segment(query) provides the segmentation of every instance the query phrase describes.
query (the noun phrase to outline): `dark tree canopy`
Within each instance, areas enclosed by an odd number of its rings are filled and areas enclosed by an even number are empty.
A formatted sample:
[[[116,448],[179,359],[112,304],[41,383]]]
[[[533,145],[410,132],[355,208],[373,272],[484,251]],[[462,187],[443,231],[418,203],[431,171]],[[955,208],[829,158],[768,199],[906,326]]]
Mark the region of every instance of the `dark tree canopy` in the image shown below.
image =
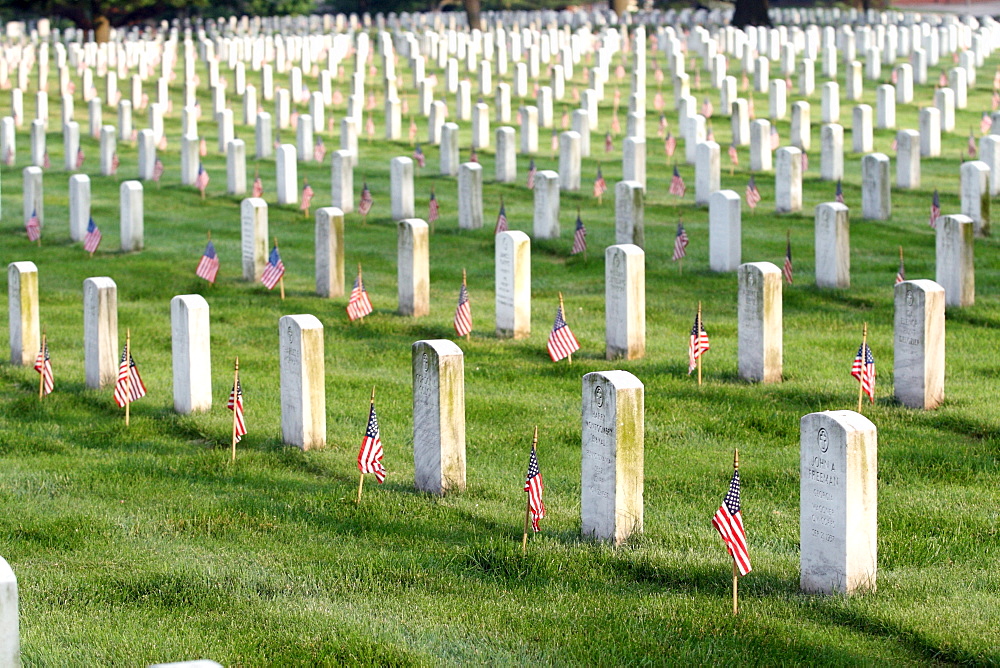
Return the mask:
[[[748,26],[772,26],[769,14],[769,4],[768,0],[736,0],[734,13],[731,22],[734,27],[744,28]]]

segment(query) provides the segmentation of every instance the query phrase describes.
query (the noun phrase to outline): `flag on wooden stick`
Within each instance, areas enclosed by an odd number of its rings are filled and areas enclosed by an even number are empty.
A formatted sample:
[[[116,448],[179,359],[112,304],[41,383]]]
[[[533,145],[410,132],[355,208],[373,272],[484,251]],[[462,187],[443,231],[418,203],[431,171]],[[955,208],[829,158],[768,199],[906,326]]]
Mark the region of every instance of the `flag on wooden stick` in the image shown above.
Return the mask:
[[[196,269],[196,275],[210,283],[214,283],[219,267],[219,260],[217,256],[213,242],[209,239],[208,243]]]
[[[559,303],[553,327],[547,342],[547,349],[552,361],[559,361],[565,358],[571,359],[572,353],[579,350],[580,346],[565,320],[562,293],[559,297]]]
[[[903,259],[903,250],[901,245],[899,248],[899,267],[895,279],[896,284],[906,281],[905,275]]]
[[[42,343],[34,364],[34,370],[40,374],[39,399],[49,394],[54,390],[54,377],[46,335],[43,335]]]
[[[712,524],[719,533],[740,575],[745,576],[752,570],[749,557],[745,530],[742,519],[740,494],[741,490],[740,479],[738,467],[738,459],[735,459],[733,475],[727,492],[722,503],[712,519]]]
[[[867,325],[865,325],[865,335],[852,364],[851,375],[859,381],[860,385],[860,392],[868,396],[872,405],[874,402],[874,397],[876,373],[875,362],[872,352],[866,341],[867,331]],[[861,400],[859,395],[859,413]]]
[[[347,306],[347,312],[351,321],[364,317],[372,312],[373,308],[364,286],[361,268],[359,263],[358,271]]]
[[[457,335],[460,337],[467,336],[471,333],[472,327],[472,322],[470,302],[466,282],[466,273],[463,268],[463,277],[453,324]]]
[[[703,324],[700,302],[695,320],[689,336],[689,344],[688,348],[689,356],[689,375],[698,367],[698,361],[702,355],[710,349],[710,343],[709,338]]]
[[[374,403],[374,388],[373,390],[369,418],[366,430],[358,456],[358,468],[363,480],[363,475],[367,473],[373,473],[380,484],[384,482],[386,475],[386,470],[382,462],[384,453],[380,437],[380,430]],[[359,500],[360,498],[360,486],[359,488]]]
[[[505,208],[502,198],[501,201],[501,205],[494,231],[495,235],[508,230],[508,220],[505,212]]]
[[[545,508],[543,500],[544,485],[537,458],[537,426],[529,460],[524,490],[528,495],[527,512],[530,519],[531,528],[536,532],[540,531],[539,521],[545,517]]]

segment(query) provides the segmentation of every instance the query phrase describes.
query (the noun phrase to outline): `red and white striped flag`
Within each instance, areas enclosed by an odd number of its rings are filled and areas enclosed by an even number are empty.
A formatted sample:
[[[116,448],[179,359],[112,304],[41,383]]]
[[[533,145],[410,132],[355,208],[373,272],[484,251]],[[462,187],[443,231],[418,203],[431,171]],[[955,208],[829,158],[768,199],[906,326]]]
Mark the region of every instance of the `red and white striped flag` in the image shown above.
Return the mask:
[[[673,156],[676,149],[677,144],[677,140],[672,134],[668,132],[665,142],[664,146],[665,152],[668,158]]]
[[[308,183],[305,183],[302,191],[300,209],[305,212],[309,211],[311,205],[311,201],[314,195],[314,191]]]
[[[91,253],[95,252],[99,245],[102,239],[102,235],[99,229],[95,223],[92,217],[90,217],[88,224],[87,232],[84,239],[84,250]]]
[[[669,194],[683,198],[686,191],[686,187],[684,181],[675,165],[673,169],[673,174],[669,188]]]
[[[219,262],[213,242],[209,240],[203,255],[200,260],[196,269],[196,275],[213,284],[219,269]]]
[[[539,520],[545,518],[545,507],[543,501],[543,492],[544,488],[542,476],[539,468],[536,449],[533,444],[529,462],[524,490],[528,495],[528,507],[530,515],[532,528],[535,532],[539,531]]]
[[[508,223],[505,211],[505,206],[501,201],[501,206],[495,226],[494,235],[498,234],[502,232],[508,231]]]
[[[114,391],[114,400],[120,408],[141,398],[146,395],[146,388],[141,378],[136,364],[127,344],[122,353],[116,384]]]
[[[779,148],[780,144],[780,138],[776,126],[771,128],[770,142],[771,150],[775,151]]]
[[[51,163],[47,149],[43,155],[43,169],[47,169],[51,168]]]
[[[992,120],[990,116],[987,112],[983,112],[980,124],[980,128],[981,134],[988,134],[992,126]]]
[[[205,191],[210,180],[207,170],[206,171],[200,162],[199,165],[198,172],[194,184],[204,198]]]
[[[672,258],[673,261],[677,261],[686,256],[686,247],[689,242],[688,236],[682,223],[680,221],[678,224]]]
[[[418,128],[414,120],[411,117],[408,133],[409,141],[414,142],[417,136]]]
[[[707,119],[711,118],[714,112],[714,108],[711,102],[708,98],[705,98],[701,106],[701,115]]]
[[[876,373],[875,363],[871,349],[864,341],[859,348],[852,365],[851,375],[861,383],[861,390],[870,398],[870,403],[874,404],[874,392]]]
[[[317,162],[323,162],[325,158],[326,152],[325,145],[322,138],[317,138],[314,147],[314,160]]]
[[[793,283],[793,268],[790,241],[790,236],[786,244],[786,255],[784,260],[782,272],[785,280],[787,284],[792,285]]]
[[[41,347],[36,357],[34,365],[34,370],[41,374],[41,392],[42,396],[50,394],[54,388],[54,376],[47,341],[43,341]]]
[[[702,355],[702,354],[710,349],[710,343],[709,338],[703,324],[700,307],[689,336],[689,345],[688,349],[689,355],[689,376],[697,366],[697,361]]]
[[[111,174],[114,175],[116,174],[120,165],[120,160],[119,160],[117,152],[113,153],[110,168],[111,166]]]
[[[367,216],[373,205],[373,198],[366,182],[364,184],[359,203],[358,211],[363,216]]]
[[[235,413],[234,426],[234,434],[236,442],[240,442],[243,436],[247,434],[247,430],[244,415],[244,406],[243,393],[240,381],[238,379],[229,396],[227,404],[227,408]]]
[[[737,150],[735,144],[731,144],[728,150],[728,154],[730,161],[733,166],[739,166],[739,159]]]
[[[437,199],[433,190],[432,189],[430,196],[428,214],[428,223],[432,223],[440,218],[439,210],[439,204]]]
[[[559,361],[567,357],[580,348],[580,345],[570,329],[564,318],[562,301],[560,301],[552,330],[549,335],[547,343],[547,349],[550,356],[553,361]]]
[[[358,468],[361,474],[373,473],[380,484],[386,479],[386,471],[382,462],[384,454],[380,436],[380,430],[375,408],[374,401],[372,401],[365,435],[358,456]]]
[[[606,153],[610,153],[614,150],[614,145],[612,135],[609,131],[605,136],[605,149]]]
[[[76,168],[77,170],[81,169],[85,161],[85,154],[81,146],[77,151],[76,162]]]
[[[152,175],[152,180],[158,183],[162,177],[164,170],[164,165],[162,161],[158,157],[154,163]]]
[[[355,280],[349,299],[347,306],[347,312],[350,320],[353,321],[369,314],[373,311],[373,307],[364,286],[359,266],[359,273]]]
[[[748,205],[753,211],[762,199],[756,185],[754,177],[751,175],[745,190],[745,198]]]
[[[426,157],[424,153],[419,145],[417,145],[414,150],[413,156],[417,163],[419,167],[424,168],[426,161]]]
[[[527,187],[529,190],[533,190],[535,185],[535,180],[537,169],[534,161],[532,157],[529,164],[529,168],[527,178]]]
[[[574,237],[571,254],[575,255],[586,251],[587,247],[586,234],[587,234],[586,229],[578,212],[575,226]]]
[[[199,142],[199,157],[207,157],[207,142],[205,138],[201,138]]]
[[[720,534],[740,574],[744,576],[752,570],[748,553],[746,535],[741,516],[740,485],[739,471],[735,470],[727,493],[722,503],[712,519],[712,524]]]
[[[269,290],[273,289],[278,283],[285,273],[285,268],[282,261],[276,243],[270,251],[269,258],[261,277],[262,284]]]
[[[252,196],[256,198],[262,197],[263,193],[263,187],[261,179],[259,175],[255,175],[255,178],[252,185]]]
[[[40,221],[37,215],[37,211],[33,210],[30,218],[25,224],[26,231],[29,241],[34,242],[39,241],[41,234],[41,228]]]
[[[601,167],[598,165],[597,175],[595,179],[593,191],[595,197],[602,197],[607,191],[607,185],[602,173]]]
[[[936,229],[937,222],[941,215],[941,210],[938,191],[936,188],[933,195],[931,210],[930,211],[929,225],[934,229]]]
[[[453,323],[457,336],[462,337],[468,335],[472,329],[472,323],[470,302],[465,281],[463,280],[460,290],[458,301]]]

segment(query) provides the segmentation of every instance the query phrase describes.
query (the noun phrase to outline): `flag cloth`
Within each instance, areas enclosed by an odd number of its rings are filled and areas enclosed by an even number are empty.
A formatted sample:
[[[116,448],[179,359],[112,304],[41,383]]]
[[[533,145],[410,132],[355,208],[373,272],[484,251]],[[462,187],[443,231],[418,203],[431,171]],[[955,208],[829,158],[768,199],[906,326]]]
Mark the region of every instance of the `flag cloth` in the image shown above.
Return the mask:
[[[461,337],[467,335],[471,332],[472,328],[471,310],[467,288],[464,282],[461,286],[453,324],[457,335]]]
[[[411,120],[408,131],[409,141],[414,141],[417,135],[418,131],[417,126],[415,122],[411,117]]]
[[[664,146],[667,157],[672,157],[676,149],[677,141],[675,137],[670,133],[668,132],[665,142]]]
[[[809,161],[808,155],[804,150],[801,154],[801,170],[804,175],[808,171]]]
[[[495,234],[502,232],[508,231],[508,223],[507,218],[505,212],[505,207],[502,203],[495,226]]]
[[[363,283],[360,273],[355,280],[349,299],[347,306],[347,312],[351,321],[366,316],[372,312],[373,308]]]
[[[81,146],[77,151],[76,162],[76,168],[77,170],[81,169],[85,161],[85,154]]]
[[[593,191],[595,197],[600,197],[607,192],[607,185],[602,173],[600,166],[598,166],[597,174],[595,179]]]
[[[244,416],[244,409],[243,394],[240,381],[237,381],[232,390],[227,403],[227,408],[235,413],[235,441],[239,443],[247,432]]]
[[[936,229],[937,222],[941,215],[941,211],[938,191],[935,189],[931,206],[929,222],[930,227]]]
[[[263,193],[263,186],[262,181],[259,175],[256,175],[252,187],[252,196],[256,198],[262,197]]]
[[[30,241],[35,242],[39,240],[41,235],[41,231],[40,222],[36,210],[33,210],[30,218],[25,224],[27,236]]]
[[[92,254],[98,247],[102,239],[102,235],[91,216],[88,223],[87,232],[84,239],[84,250]]]
[[[987,134],[991,128],[992,124],[992,120],[990,116],[987,112],[983,112],[980,124],[980,128],[981,134]]]
[[[159,182],[164,172],[164,164],[158,157],[154,163],[152,175],[152,180],[155,182]]]
[[[586,229],[581,219],[579,213],[575,225],[574,239],[571,254],[575,255],[580,253],[586,251],[587,247],[586,236]]]
[[[53,391],[54,385],[54,379],[48,345],[46,341],[41,347],[36,357],[34,368],[42,376],[42,395],[48,395]]]
[[[906,273],[903,269],[903,258],[899,258],[899,269],[896,270],[896,283],[901,283],[906,280]]]
[[[672,260],[676,261],[681,259],[686,256],[686,247],[689,241],[686,231],[682,223],[679,221],[675,237],[674,252],[673,250]]]
[[[146,390],[140,376],[135,362],[126,346],[123,350],[119,367],[117,380],[114,391],[114,400],[120,408],[145,396]]]
[[[367,216],[373,205],[373,200],[371,192],[368,187],[366,182],[364,182],[358,209],[359,213],[363,216]]]
[[[372,402],[365,435],[358,456],[358,468],[361,474],[374,473],[379,484],[386,479],[386,471],[382,463],[383,455],[383,450],[380,438],[380,432],[374,404]]]
[[[782,270],[784,278],[787,284],[792,285],[793,283],[793,266],[792,262],[790,240],[788,239],[786,247],[786,255],[784,261],[783,270]]]
[[[285,272],[285,268],[281,259],[277,246],[275,244],[270,252],[267,264],[265,267],[260,280],[265,287],[270,290],[274,288],[282,277]]]
[[[853,363],[851,371],[851,375],[860,381],[862,390],[870,399],[870,403],[874,404],[874,393],[876,373],[874,358],[870,348],[867,343],[863,343],[859,348]]]
[[[751,209],[755,209],[761,200],[761,196],[756,186],[754,177],[751,174],[751,176],[746,187],[745,196],[747,204]]]
[[[977,147],[975,139],[973,134],[971,130],[968,139],[968,152],[969,156],[974,158],[977,153]]]
[[[545,517],[545,507],[543,501],[543,494],[544,486],[538,463],[536,449],[533,447],[531,452],[524,489],[528,494],[528,506],[531,518],[532,527],[535,532],[539,532],[539,520]]]
[[[686,191],[686,187],[683,180],[676,166],[676,164],[673,169],[673,174],[669,188],[669,193],[679,197],[683,197]]]
[[[772,127],[771,130],[770,140],[771,150],[775,151],[779,148],[780,144],[780,137],[776,127]]]
[[[219,267],[219,261],[212,241],[208,241],[206,248],[202,256],[196,269],[197,276],[206,280],[211,283],[214,283]]]
[[[689,336],[689,345],[688,349],[689,355],[689,376],[697,366],[697,361],[702,355],[702,354],[710,349],[710,345],[709,338],[703,324],[700,312],[698,312]]]
[[[701,106],[701,115],[708,119],[712,117],[714,110],[713,106],[709,98],[704,98],[703,102]]]
[[[308,211],[311,205],[311,201],[314,195],[314,191],[307,182],[304,186],[301,197],[302,201],[301,200],[300,210],[304,211]]]
[[[532,157],[529,164],[529,169],[527,179],[527,187],[529,190],[533,190],[535,184],[535,180],[537,169],[534,161]]]
[[[413,156],[416,161],[421,168],[425,166],[426,157],[424,153],[419,145],[417,145],[414,150]]]
[[[206,171],[200,162],[199,165],[198,172],[194,184],[199,191],[204,194],[210,179],[207,170]]]
[[[47,169],[51,168],[51,163],[47,149],[43,154],[43,169]]]
[[[842,181],[838,180],[835,193],[835,201],[839,203],[843,204],[845,203],[844,198],[842,186]]]
[[[612,135],[609,131],[605,136],[605,149],[606,153],[612,152],[614,147]]]
[[[739,471],[735,470],[723,502],[713,517],[712,524],[719,533],[735,563],[740,574],[744,576],[752,571],[747,548],[746,536],[741,515],[740,488],[740,480]]]
[[[110,168],[111,174],[115,175],[120,165],[120,160],[116,151],[112,156]]]
[[[325,145],[322,138],[317,138],[314,148],[314,158],[316,162],[323,162],[325,157],[326,151]]]
[[[439,204],[434,192],[432,191],[430,195],[428,217],[428,223],[436,221],[439,217]]]
[[[732,165],[737,166],[739,165],[739,161],[738,154],[735,144],[731,144],[728,150],[728,154]]]
[[[564,318],[562,304],[557,309],[555,321],[547,343],[547,349],[553,361],[559,361],[567,357],[580,348],[579,344],[569,327]]]
[[[199,157],[203,157],[207,156],[207,143],[205,138],[201,138],[199,142]]]

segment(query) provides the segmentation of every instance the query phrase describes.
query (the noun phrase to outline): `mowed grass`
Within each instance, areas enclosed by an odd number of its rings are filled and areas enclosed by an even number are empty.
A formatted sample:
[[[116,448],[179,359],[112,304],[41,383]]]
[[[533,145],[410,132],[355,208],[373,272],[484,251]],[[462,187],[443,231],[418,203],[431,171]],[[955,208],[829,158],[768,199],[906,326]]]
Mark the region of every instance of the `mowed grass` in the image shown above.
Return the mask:
[[[934,232],[927,225],[931,193],[937,187],[945,214],[959,212],[959,156],[989,105],[995,57],[982,70],[955,132],[943,136],[943,157],[923,161],[923,188],[912,193],[893,190],[893,217],[887,223],[860,220],[860,155],[850,153],[850,104],[842,103],[847,128],[845,198],[852,211],[852,288],[820,291],[813,285],[813,206],[833,199],[835,184],[819,181],[819,93],[812,97],[812,147],[800,214],[774,215],[773,174],[757,174],[763,201],[755,213],[743,208],[743,260],[781,263],[790,230],[796,284],[784,287],[784,383],[764,386],[738,381],[735,275],[708,272],[707,210],[693,205],[694,167],[683,165],[683,141],[669,162],[658,134],[651,73],[647,113],[646,358],[604,361],[604,248],[614,242],[613,184],[620,178],[620,136],[611,155],[604,153],[615,87],[621,89],[624,128],[628,82],[611,77],[579,193],[562,193],[562,238],[532,243],[532,337],[522,341],[499,340],[493,334],[493,221],[503,196],[512,228],[531,232],[532,195],[524,186],[528,157],[518,156],[518,184],[494,183],[492,149],[482,150],[486,227],[457,231],[457,181],[437,176],[437,153],[408,84],[399,89],[412,111],[403,117],[404,137],[412,115],[428,161],[417,170],[417,216],[425,217],[431,187],[442,205],[431,241],[431,315],[416,320],[396,315],[396,232],[389,216],[389,158],[413,153],[409,142],[361,139],[361,162],[355,171],[356,192],[367,181],[376,205],[364,225],[357,213],[346,216],[347,289],[359,261],[376,311],[362,323],[348,324],[344,299],[314,296],[314,224],[293,206],[276,206],[274,160],[248,160],[248,182],[259,167],[287,277],[287,298],[240,280],[240,198],[225,195],[225,157],[217,151],[207,91],[200,96],[211,178],[207,201],[179,183],[180,87],[171,85],[172,115],[161,185],[145,183],[145,251],[118,253],[118,184],[136,173],[136,146],[120,141],[117,177],[99,177],[96,139],[84,137],[85,171],[92,175],[93,216],[105,235],[101,249],[91,259],[68,236],[68,174],[62,171],[62,141],[54,119],[47,137],[53,169],[47,170],[43,245],[38,249],[24,238],[19,170],[28,164],[27,126],[19,130],[15,168],[3,167],[3,262],[33,260],[39,267],[41,324],[50,337],[57,391],[39,403],[36,374],[28,368],[0,365],[0,550],[20,579],[22,652],[27,665],[118,665],[207,657],[228,665],[559,663],[997,663],[999,269],[995,239],[976,240],[977,301],[973,307],[948,310],[946,404],[931,413],[904,409],[893,402],[893,281],[902,244],[908,278],[934,278]],[[878,592],[856,597],[811,597],[798,592],[798,419],[814,410],[854,409],[858,384],[848,374],[865,321],[878,367],[877,402],[863,409],[879,428]],[[645,383],[645,531],[619,548],[580,541],[581,376],[590,371],[626,368]],[[465,351],[468,490],[439,499],[413,490],[410,346],[418,339],[448,338],[463,268],[467,270],[475,329]],[[281,445],[277,321],[284,314],[313,313],[325,324],[328,447],[307,453]],[[135,356],[149,391],[125,427],[110,390],[83,386],[82,282],[86,277],[110,275],[118,284],[120,342],[130,327]],[[179,294],[202,293],[211,305],[213,406],[211,413],[180,417],[172,411],[170,299]],[[754,572],[740,582],[742,614],[730,615],[730,561],[709,520],[727,490],[734,448],[741,448],[743,501]],[[526,556],[520,550],[525,494],[522,491],[532,427],[538,425],[547,515]],[[369,480],[360,507],[355,459],[375,386],[389,478],[381,487]],[[582,349],[571,364],[552,364],[544,350],[560,291]],[[238,462],[229,463],[230,413],[223,407],[232,382],[232,361],[238,355],[250,433],[239,446]],[[704,357],[704,386],[686,374],[686,341],[699,300],[713,349]],[[710,123],[723,149],[722,185],[743,195],[748,153],[730,175],[728,119],[716,115]],[[223,266],[213,287],[193,275],[210,229]],[[329,203],[329,164],[299,164],[315,191],[314,208]],[[932,103],[933,88],[918,87],[916,104],[898,107],[898,128],[917,128],[917,107]],[[677,220],[682,215],[691,241],[682,269],[670,259]],[[587,258],[568,256],[578,206],[588,230]],[[679,199],[666,194],[674,158],[687,182],[689,195]],[[540,130],[539,169],[558,169],[548,130]],[[583,88],[583,64],[567,87],[567,100],[556,104],[556,123]],[[598,162],[612,190],[601,205],[590,194]],[[376,89],[375,136],[383,137],[382,90]],[[876,131],[876,149],[891,154],[892,130]],[[86,106],[78,94],[75,115],[86,135]],[[252,157],[254,134],[251,126],[237,125]],[[241,121],[241,103],[229,78],[229,103]],[[875,83],[866,80],[864,101],[874,106]],[[466,159],[471,132],[462,122],[462,155]],[[764,115],[766,96],[755,95],[758,113]],[[0,113],[9,114],[9,96],[1,96]],[[323,129],[329,151],[339,140]]]

